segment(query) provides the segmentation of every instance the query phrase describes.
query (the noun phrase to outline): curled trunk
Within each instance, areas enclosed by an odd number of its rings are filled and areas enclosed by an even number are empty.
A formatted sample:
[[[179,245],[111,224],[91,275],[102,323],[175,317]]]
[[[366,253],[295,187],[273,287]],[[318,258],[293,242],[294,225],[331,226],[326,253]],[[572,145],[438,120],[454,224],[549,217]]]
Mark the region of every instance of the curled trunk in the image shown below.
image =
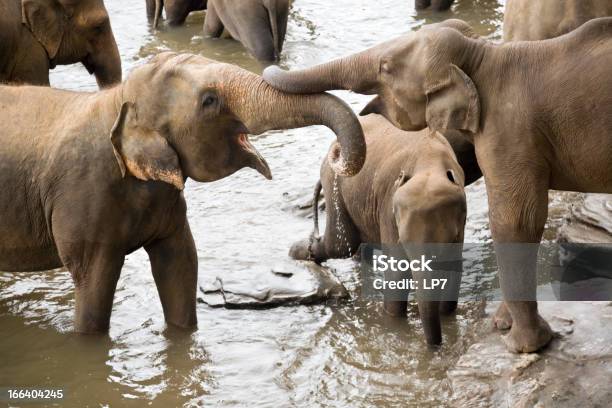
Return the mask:
[[[259,78],[249,74],[240,74],[236,77],[236,73],[229,70],[226,75],[235,77],[235,81],[229,96],[228,104],[252,134],[260,134],[266,131],[276,129],[289,129],[317,125],[323,125],[333,130],[337,137],[338,144],[330,150],[329,159],[331,166],[336,173],[343,176],[351,176],[357,174],[364,164],[366,153],[366,145],[361,125],[351,108],[337,97],[329,94],[301,95],[289,95],[272,88]]]

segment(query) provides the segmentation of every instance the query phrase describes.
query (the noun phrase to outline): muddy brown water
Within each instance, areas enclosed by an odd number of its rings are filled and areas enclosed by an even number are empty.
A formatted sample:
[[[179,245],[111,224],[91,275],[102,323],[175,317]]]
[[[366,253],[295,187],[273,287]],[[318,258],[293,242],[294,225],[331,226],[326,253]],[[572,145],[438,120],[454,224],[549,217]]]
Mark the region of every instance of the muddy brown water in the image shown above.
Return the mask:
[[[128,256],[116,293],[109,337],[89,337],[72,334],[73,286],[68,272],[0,273],[0,386],[56,386],[65,388],[63,406],[162,407],[185,406],[256,406],[267,407],[304,406],[441,406],[451,393],[446,374],[473,336],[473,308],[461,304],[457,316],[444,322],[444,346],[431,351],[424,342],[415,309],[404,322],[383,317],[381,304],[359,299],[359,275],[353,260],[331,261],[330,265],[351,292],[351,300],[335,305],[284,307],[266,310],[219,310],[198,303],[199,329],[190,335],[166,328],[146,254],[142,250]],[[286,261],[289,245],[311,232],[311,221],[293,211],[293,207],[308,200],[333,134],[324,127],[265,133],[253,141],[269,162],[275,178],[270,183],[248,168],[227,179],[205,185],[189,181],[185,192],[199,256],[199,280],[202,285],[218,276],[249,280],[250,271],[269,268]],[[504,3],[496,0],[458,0],[451,13],[415,13],[412,1],[384,0],[294,0],[282,64],[287,68],[307,66],[345,55],[441,19],[456,17],[469,21],[480,34],[499,41]],[[235,41],[202,39],[203,12],[191,15],[185,27],[153,33],[147,26],[143,1],[105,0],[123,60],[124,75],[161,50],[188,51],[260,72],[259,65]],[[469,188],[466,242],[489,242],[486,195],[482,181]],[[80,66],[58,67],[52,74],[52,86],[80,90],[96,90],[95,80]],[[568,195],[553,194],[548,238],[565,213]],[[345,92],[336,92],[358,111],[369,98]],[[464,278],[464,291],[478,280],[494,279],[494,272],[483,269],[481,275]]]

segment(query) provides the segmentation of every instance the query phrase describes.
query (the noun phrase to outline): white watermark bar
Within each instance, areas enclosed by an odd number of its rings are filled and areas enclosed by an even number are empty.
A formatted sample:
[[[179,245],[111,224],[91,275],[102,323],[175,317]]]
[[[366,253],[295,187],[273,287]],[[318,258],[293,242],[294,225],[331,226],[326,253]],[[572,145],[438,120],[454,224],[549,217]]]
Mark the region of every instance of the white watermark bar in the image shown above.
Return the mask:
[[[612,301],[612,244],[561,244],[557,243],[533,244],[415,244],[392,245],[366,244],[360,248],[361,262],[362,296],[368,299],[398,301],[413,299],[436,301],[506,300],[519,301]]]

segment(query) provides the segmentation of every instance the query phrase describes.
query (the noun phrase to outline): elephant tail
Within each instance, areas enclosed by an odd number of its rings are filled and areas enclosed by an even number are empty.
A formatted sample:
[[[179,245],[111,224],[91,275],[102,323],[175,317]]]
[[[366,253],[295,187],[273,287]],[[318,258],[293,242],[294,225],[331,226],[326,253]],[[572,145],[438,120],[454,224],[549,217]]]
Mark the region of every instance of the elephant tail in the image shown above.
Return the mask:
[[[313,237],[315,238],[319,238],[319,233],[318,210],[318,205],[322,188],[322,184],[320,180],[316,184],[314,191],[312,209],[313,209],[313,220],[314,224]]]
[[[153,26],[156,28],[158,27],[159,19],[161,18],[163,6],[164,6],[164,0],[155,0],[155,10]]]

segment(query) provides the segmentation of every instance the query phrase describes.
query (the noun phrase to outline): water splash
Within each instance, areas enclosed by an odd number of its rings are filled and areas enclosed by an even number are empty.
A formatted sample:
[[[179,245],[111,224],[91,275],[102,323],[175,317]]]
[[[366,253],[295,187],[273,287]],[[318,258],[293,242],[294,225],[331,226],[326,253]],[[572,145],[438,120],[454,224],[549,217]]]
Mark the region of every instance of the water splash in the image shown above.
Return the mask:
[[[341,254],[342,252],[342,246],[346,245],[348,256],[352,258],[352,249],[350,244],[347,238],[346,228],[343,222],[340,221],[340,217],[338,216],[335,221],[336,239],[336,244],[338,249]],[[332,191],[332,197],[331,197],[334,208],[337,214],[341,213],[339,198],[339,191],[338,174],[334,174],[333,186]]]

